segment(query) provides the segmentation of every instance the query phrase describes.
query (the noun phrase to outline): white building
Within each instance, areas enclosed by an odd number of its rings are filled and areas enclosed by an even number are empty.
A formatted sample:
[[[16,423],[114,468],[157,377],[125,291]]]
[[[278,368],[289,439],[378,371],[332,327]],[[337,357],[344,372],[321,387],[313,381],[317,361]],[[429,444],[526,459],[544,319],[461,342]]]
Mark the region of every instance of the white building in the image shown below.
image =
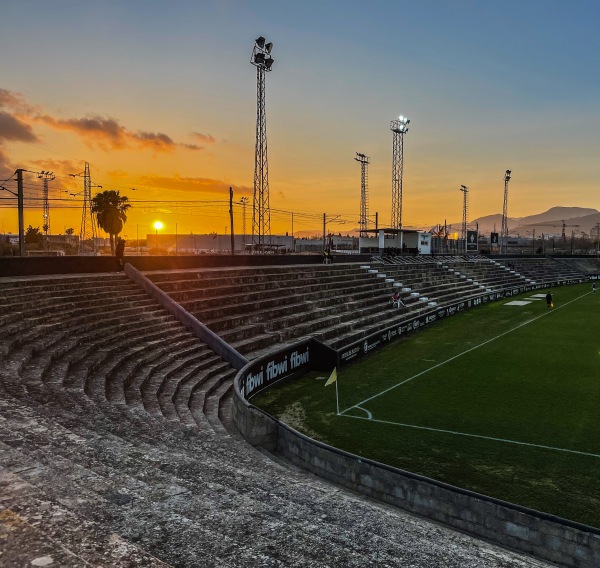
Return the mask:
[[[374,233],[374,236],[362,237],[359,238],[359,243],[360,253],[375,254],[384,254],[387,252],[393,253],[420,254],[427,255],[431,254],[431,239],[432,235],[429,232],[414,230],[383,228],[381,229],[371,229],[366,232]]]

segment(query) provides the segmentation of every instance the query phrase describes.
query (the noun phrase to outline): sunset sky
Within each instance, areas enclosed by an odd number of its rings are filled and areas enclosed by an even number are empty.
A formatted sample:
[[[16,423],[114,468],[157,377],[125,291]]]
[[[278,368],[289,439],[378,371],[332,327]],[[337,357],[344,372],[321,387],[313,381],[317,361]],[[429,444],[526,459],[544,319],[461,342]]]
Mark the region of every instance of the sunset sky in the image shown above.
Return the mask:
[[[82,179],[70,177],[90,163],[93,183],[128,196],[133,204],[124,233],[130,239],[152,232],[151,223],[160,218],[166,233],[223,232],[228,225],[228,188],[233,185],[235,198],[252,197],[256,111],[256,73],[249,61],[255,38],[261,35],[273,42],[274,69],[266,78],[272,233],[291,232],[291,211],[296,235],[321,232],[323,211],[333,220],[328,229],[344,233],[357,229],[360,206],[360,166],[354,159],[356,151],[369,155],[369,212],[379,211],[380,226],[390,223],[392,137],[388,124],[402,113],[411,119],[411,129],[405,137],[403,225],[428,228],[440,222],[462,220],[462,184],[470,188],[470,218],[502,212],[504,170],[512,169],[508,215],[518,217],[541,212],[553,206],[600,207],[600,5],[591,1],[511,0],[263,1],[9,0],[3,3],[0,31],[0,182],[10,177],[16,168],[53,171],[57,178],[50,183],[52,234],[73,227],[78,235],[81,221],[81,197]],[[0,191],[0,233],[17,231],[16,202],[8,192]],[[26,173],[27,205],[41,195],[42,181]],[[25,225],[42,226],[41,209],[26,208]],[[235,232],[241,232],[241,206],[235,207]],[[246,214],[251,231],[251,206]],[[14,191],[14,181],[3,184]]]

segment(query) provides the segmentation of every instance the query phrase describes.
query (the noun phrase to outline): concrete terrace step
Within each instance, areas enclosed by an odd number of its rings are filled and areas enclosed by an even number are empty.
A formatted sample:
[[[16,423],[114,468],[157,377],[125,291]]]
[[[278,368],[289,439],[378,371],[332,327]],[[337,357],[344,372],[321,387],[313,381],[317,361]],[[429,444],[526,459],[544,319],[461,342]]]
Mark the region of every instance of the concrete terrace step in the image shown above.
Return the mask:
[[[99,497],[103,498],[102,505],[104,509],[111,517],[111,522],[116,529],[127,534],[128,523],[134,524],[133,520],[136,516],[144,518],[144,510],[151,511],[155,517],[154,524],[159,523],[161,527],[166,520],[165,513],[161,514],[161,510],[151,506],[153,501],[160,497],[160,491],[152,490],[156,497],[143,498],[149,491],[145,488],[152,479],[148,477],[148,470],[133,464],[129,465],[122,461],[121,455],[128,455],[124,452],[114,451],[109,455],[104,463],[110,464],[110,479],[101,471],[107,467],[97,462],[95,466],[88,460],[83,468],[79,466],[73,472],[68,463],[68,459],[56,459],[56,451],[61,452],[65,444],[54,444],[52,454],[47,454],[46,463],[36,463],[35,474],[32,479],[47,487],[49,480],[56,479],[56,475],[47,472],[49,463],[55,464],[61,474],[69,475],[68,482],[58,486],[52,485],[53,497],[64,501],[65,495],[76,493],[79,497],[74,509],[81,512],[89,509],[91,503],[96,503]],[[271,497],[266,501],[257,494],[250,500],[246,489],[247,481],[237,485],[243,493],[237,493],[234,500],[238,509],[237,522],[225,524],[226,511],[218,516],[206,509],[205,499],[199,501],[194,492],[199,487],[195,478],[191,485],[180,477],[176,483],[177,493],[169,490],[174,484],[166,478],[162,483],[157,479],[152,482],[155,488],[157,482],[168,490],[162,492],[168,498],[161,503],[163,512],[170,495],[180,496],[180,499],[169,498],[173,504],[178,504],[180,514],[187,518],[185,526],[178,522],[169,527],[168,534],[175,534],[171,529],[179,531],[186,531],[195,518],[202,519],[208,515],[212,518],[211,527],[216,527],[222,536],[231,535],[233,530],[243,530],[250,527],[244,517],[250,521],[260,509],[265,509],[265,504],[272,501],[274,495],[272,491],[279,492],[272,484],[277,478],[270,476],[268,480],[268,493]],[[307,563],[318,562],[319,557],[325,554],[328,546],[341,546],[345,539],[334,536],[329,538],[316,532],[317,537],[309,536],[301,531],[294,531],[294,535],[290,540],[290,535],[281,536],[291,542],[297,551],[301,542],[318,548],[314,555],[303,554],[300,558]],[[286,500],[292,499],[291,505],[295,511],[295,515],[304,518],[314,517],[323,503],[311,505],[307,502],[304,490],[299,492],[296,485],[296,497],[288,492]],[[369,557],[353,546],[344,560],[345,565],[354,566],[362,565]],[[370,541],[370,546],[376,545],[371,539],[381,539],[374,530],[368,517],[363,510],[359,510],[363,519],[363,539]],[[222,553],[220,549],[215,550],[211,541],[203,543],[205,550],[214,553]],[[143,486],[131,477],[140,471],[144,471]],[[115,475],[114,463],[119,464],[119,472],[127,468],[128,473]],[[162,550],[168,554],[173,554],[173,549],[163,545]],[[166,476],[155,469],[154,477]],[[339,526],[332,531],[341,529],[343,519],[338,519]],[[280,508],[279,502],[267,506],[268,510],[274,506]],[[117,504],[122,501],[127,504],[127,509]],[[46,441],[43,445],[44,451],[49,447]],[[245,510],[253,511],[248,518]],[[279,549],[279,555],[287,548],[283,547]],[[358,554],[360,562],[352,560]],[[389,540],[390,535],[384,534],[384,539]],[[186,506],[182,507],[183,503],[181,499],[185,500]],[[198,527],[192,526],[194,530],[198,532]],[[35,454],[43,459],[43,454]],[[276,545],[281,546],[283,542],[277,542]],[[356,506],[353,502],[347,506]],[[93,470],[89,470],[89,466],[93,466]],[[146,546],[150,543],[142,541]],[[49,460],[50,455],[55,459]],[[239,515],[245,516],[240,520]],[[334,498],[339,500],[339,495]],[[301,541],[296,542],[299,537]],[[260,479],[256,478],[255,483]]]

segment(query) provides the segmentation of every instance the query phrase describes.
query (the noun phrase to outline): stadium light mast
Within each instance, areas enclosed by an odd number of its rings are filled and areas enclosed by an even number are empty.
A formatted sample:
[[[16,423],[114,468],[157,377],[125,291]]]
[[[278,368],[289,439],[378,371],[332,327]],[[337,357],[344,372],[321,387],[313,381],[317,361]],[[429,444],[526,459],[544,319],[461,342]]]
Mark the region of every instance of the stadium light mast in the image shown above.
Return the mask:
[[[507,209],[508,199],[508,188],[509,182],[511,178],[511,170],[506,170],[504,178],[504,193],[503,212],[502,216],[501,241],[501,249],[506,255],[508,248],[507,250],[508,232],[508,225],[507,221],[508,217]]]
[[[252,239],[253,249],[264,252],[265,238],[270,238],[270,215],[268,169],[265,97],[265,75],[272,70],[273,61],[271,54],[273,43],[267,43],[264,37],[260,36],[255,41],[250,62],[257,68],[257,113],[255,159],[252,229]]]
[[[463,194],[463,212],[461,232],[461,239],[463,243],[464,251],[466,254],[467,242],[467,236],[468,214],[468,189],[465,185],[461,185],[460,190]]]
[[[361,153],[356,153],[355,160],[361,164],[361,198],[360,209],[359,228],[361,237],[367,237],[368,221],[368,197],[367,193],[368,179],[368,173],[369,157]]]
[[[408,125],[411,121],[406,117],[401,115],[397,120],[391,121],[390,128],[393,134],[392,179],[392,200],[391,223],[391,228],[401,230],[402,228],[402,187],[403,165],[403,140],[404,134],[408,132]]]

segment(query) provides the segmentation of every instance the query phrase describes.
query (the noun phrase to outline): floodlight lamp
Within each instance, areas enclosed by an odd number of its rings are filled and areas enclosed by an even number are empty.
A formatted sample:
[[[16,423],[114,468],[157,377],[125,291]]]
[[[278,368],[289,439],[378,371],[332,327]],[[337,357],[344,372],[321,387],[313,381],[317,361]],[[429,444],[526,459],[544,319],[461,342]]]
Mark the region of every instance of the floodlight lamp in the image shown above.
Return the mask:
[[[265,62],[265,56],[264,54],[259,52],[254,55],[254,62],[258,64],[264,64]]]
[[[273,43],[271,42],[270,42],[265,45],[265,50],[269,55],[271,52],[273,47]]]
[[[267,70],[270,70],[274,62],[274,59],[270,57],[264,60],[264,62],[265,66]]]
[[[259,36],[255,41],[256,45],[260,48],[263,49],[265,45],[265,39],[263,36]]]
[[[403,115],[400,115],[399,118],[400,121],[403,121],[404,119]]]

